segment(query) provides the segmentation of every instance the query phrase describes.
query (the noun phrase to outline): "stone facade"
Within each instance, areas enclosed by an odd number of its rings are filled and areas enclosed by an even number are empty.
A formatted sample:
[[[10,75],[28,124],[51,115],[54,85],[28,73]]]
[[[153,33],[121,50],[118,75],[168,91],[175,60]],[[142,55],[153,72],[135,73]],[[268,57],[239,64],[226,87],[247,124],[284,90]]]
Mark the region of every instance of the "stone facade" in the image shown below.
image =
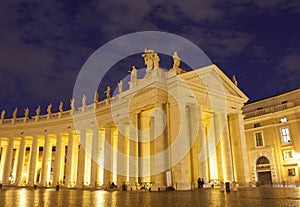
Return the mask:
[[[300,178],[300,172],[299,168],[300,164],[300,95],[300,88],[283,94],[248,104],[243,108],[244,116],[245,131],[251,179],[252,183],[264,181],[259,179],[258,172],[270,171],[271,179],[271,184],[276,185],[288,184],[289,185],[298,185]],[[257,161],[261,157],[265,157],[269,160],[268,169],[258,169]]]
[[[237,181],[240,185],[245,185],[250,182],[249,168],[253,169],[253,165],[248,165],[248,159],[253,163],[256,155],[248,156],[246,149],[250,149],[249,139],[245,140],[242,110],[243,105],[248,99],[228,77],[215,65],[212,65],[187,72],[179,68],[166,72],[157,67],[152,70],[148,70],[146,77],[139,79],[135,77],[131,79],[128,90],[120,90],[118,94],[101,101],[95,100],[94,104],[85,104],[85,98],[82,102],[82,107],[76,109],[71,102],[71,109],[51,114],[51,106],[46,115],[37,115],[30,119],[26,117],[6,119],[3,115],[0,124],[0,181],[5,185],[30,186],[35,184],[41,186],[54,186],[58,184],[67,187],[107,187],[113,182],[120,187],[124,181],[129,187],[134,188],[138,185],[151,185],[152,190],[162,190],[171,185],[178,190],[188,190],[194,187],[199,177],[203,177],[206,182],[215,178],[227,182]],[[272,149],[265,151],[268,157],[272,157]],[[273,162],[278,162],[276,157]]]

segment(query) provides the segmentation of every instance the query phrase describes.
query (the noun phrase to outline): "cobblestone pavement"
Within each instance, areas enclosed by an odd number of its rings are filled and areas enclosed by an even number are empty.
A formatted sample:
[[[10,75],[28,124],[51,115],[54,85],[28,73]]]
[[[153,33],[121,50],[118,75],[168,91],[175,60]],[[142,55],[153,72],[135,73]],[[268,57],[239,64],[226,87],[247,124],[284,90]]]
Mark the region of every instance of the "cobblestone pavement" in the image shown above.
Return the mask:
[[[197,189],[193,191],[177,191],[159,192],[137,191],[128,191],[124,192],[120,191],[109,192],[105,191],[80,190],[62,189],[59,192],[54,189],[43,189],[23,188],[4,188],[0,190],[0,206],[85,206],[124,206],[137,207],[144,206],[165,207],[170,206],[174,207],[197,206],[233,206],[254,207],[261,206],[300,207],[300,188],[239,188],[237,192],[232,192],[228,193],[219,191],[219,189]]]

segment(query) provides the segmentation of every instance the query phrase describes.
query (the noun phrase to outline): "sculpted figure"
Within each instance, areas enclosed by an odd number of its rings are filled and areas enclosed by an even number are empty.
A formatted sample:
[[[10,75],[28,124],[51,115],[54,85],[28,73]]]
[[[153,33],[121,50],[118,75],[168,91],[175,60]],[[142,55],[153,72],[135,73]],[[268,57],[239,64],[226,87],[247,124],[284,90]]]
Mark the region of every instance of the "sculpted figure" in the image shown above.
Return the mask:
[[[36,110],[36,116],[39,116],[40,115],[41,107],[39,105]]]
[[[70,107],[73,112],[75,108],[74,105],[74,98],[70,99]]]
[[[235,75],[233,75],[232,78],[233,83],[237,86],[238,86],[238,82]]]
[[[111,89],[108,85],[107,88],[105,92],[106,94],[107,99],[111,98],[110,97]]]
[[[86,99],[87,99],[85,95],[83,95],[82,100],[82,106],[85,107],[86,105]]]
[[[98,103],[99,99],[99,95],[97,91],[96,90],[94,97],[94,103]]]
[[[25,112],[25,118],[28,118],[29,114],[29,108],[28,107],[24,110]]]
[[[180,62],[181,60],[178,55],[177,52],[174,52],[173,57],[173,68],[179,68]]]
[[[153,67],[153,55],[154,51],[153,50],[149,50],[145,49],[144,54],[142,54],[142,56],[144,59],[144,64],[146,65],[146,69],[149,70],[151,70]]]
[[[160,59],[157,53],[154,53],[153,55],[153,59],[154,69],[159,69],[159,63]]]
[[[131,70],[127,71],[132,73],[131,74],[130,80],[132,81],[136,81],[137,79],[137,70],[134,65],[133,67],[132,65],[132,70],[130,71]]]
[[[119,83],[118,81],[118,89],[119,93],[122,93],[122,89],[123,83],[121,79]]]
[[[15,108],[12,115],[13,119],[16,119],[17,115],[18,108]]]
[[[62,112],[63,112],[63,102],[61,100],[59,106],[59,111]]]
[[[4,110],[2,110],[1,115],[1,120],[4,120],[6,111]]]
[[[52,103],[50,103],[47,108],[47,111],[50,116],[52,108]]]

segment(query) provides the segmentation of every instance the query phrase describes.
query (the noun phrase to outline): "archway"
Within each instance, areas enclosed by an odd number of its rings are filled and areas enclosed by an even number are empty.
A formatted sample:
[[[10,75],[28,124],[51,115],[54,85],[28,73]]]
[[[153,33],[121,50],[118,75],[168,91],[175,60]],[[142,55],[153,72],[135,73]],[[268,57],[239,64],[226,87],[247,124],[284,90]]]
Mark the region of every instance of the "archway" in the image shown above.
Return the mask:
[[[258,158],[256,163],[257,181],[262,185],[270,185],[272,184],[272,180],[270,164],[269,160],[264,156],[262,156]]]

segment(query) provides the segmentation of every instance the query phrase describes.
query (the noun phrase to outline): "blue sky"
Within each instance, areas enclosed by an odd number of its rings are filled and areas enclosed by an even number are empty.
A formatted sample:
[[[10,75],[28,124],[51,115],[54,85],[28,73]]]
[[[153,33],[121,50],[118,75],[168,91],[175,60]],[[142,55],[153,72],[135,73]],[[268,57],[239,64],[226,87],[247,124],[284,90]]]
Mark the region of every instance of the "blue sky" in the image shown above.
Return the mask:
[[[0,110],[5,109],[9,118],[15,106],[19,108],[18,116],[22,116],[24,107],[30,107],[30,115],[34,115],[35,108],[41,104],[43,114],[51,101],[54,106],[52,111],[57,111],[59,100],[63,101],[67,110],[77,75],[87,58],[97,49],[107,42],[122,35],[134,32],[154,30],[173,33],[186,38],[198,45],[209,57],[216,64],[230,77],[235,74],[238,80],[240,89],[253,101],[271,96],[300,87],[300,1],[281,0],[263,1],[259,0],[209,1],[184,1],[180,0],[130,1],[114,0],[92,1],[43,1],[33,0],[27,1],[9,0],[1,2],[0,13],[0,24],[1,28],[0,39]],[[125,75],[135,61],[137,68],[143,67],[143,60],[132,57],[126,62],[121,63],[115,71],[108,75],[105,81],[114,87],[120,79],[116,74]],[[104,89],[100,87],[99,92],[102,98]]]

